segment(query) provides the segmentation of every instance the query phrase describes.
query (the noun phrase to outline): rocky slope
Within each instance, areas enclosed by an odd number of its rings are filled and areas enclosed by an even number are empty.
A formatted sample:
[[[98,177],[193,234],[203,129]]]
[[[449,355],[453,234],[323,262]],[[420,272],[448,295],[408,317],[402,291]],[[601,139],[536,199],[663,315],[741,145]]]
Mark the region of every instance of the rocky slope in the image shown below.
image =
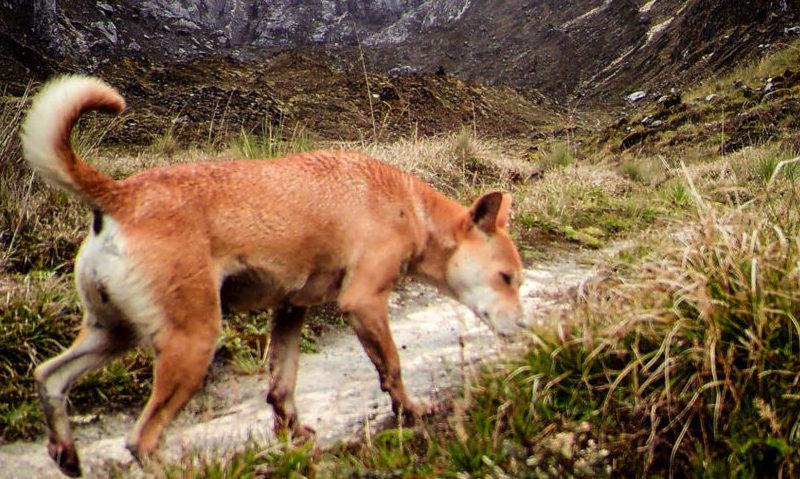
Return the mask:
[[[245,47],[276,49],[324,49],[328,55],[349,59],[363,46],[371,69],[405,72],[442,70],[469,81],[538,89],[554,98],[573,99],[586,96],[619,102],[624,93],[643,88],[662,88],[712,74],[759,53],[771,45],[800,34],[800,0],[755,0],[747,2],[728,0],[558,0],[483,2],[471,0],[278,0],[267,2],[255,0],[145,0],[137,3],[114,0],[4,0],[0,2],[0,64],[15,78],[68,68],[93,71],[122,57],[142,57],[159,60],[184,60],[210,52]]]

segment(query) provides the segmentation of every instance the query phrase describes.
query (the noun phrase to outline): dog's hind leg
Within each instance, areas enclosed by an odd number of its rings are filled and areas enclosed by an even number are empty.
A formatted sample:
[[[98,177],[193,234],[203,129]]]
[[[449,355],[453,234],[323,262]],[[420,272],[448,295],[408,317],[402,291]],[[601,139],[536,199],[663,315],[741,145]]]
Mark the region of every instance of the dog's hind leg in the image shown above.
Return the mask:
[[[221,314],[217,293],[210,282],[208,287],[190,286],[173,290],[170,300],[171,307],[165,307],[163,326],[153,337],[155,359],[153,388],[149,399],[127,439],[127,447],[138,461],[148,458],[155,448],[165,427],[202,385],[215,349],[215,340],[220,328]]]
[[[269,351],[269,366],[270,382],[267,400],[273,407],[275,415],[275,432],[290,431],[297,437],[303,438],[313,434],[313,430],[299,423],[294,400],[294,395],[300,350],[301,332],[307,308],[299,306],[283,305],[275,309],[272,324]]]
[[[101,366],[130,348],[133,344],[134,335],[125,328],[111,328],[97,323],[90,312],[87,312],[80,333],[69,349],[39,366],[34,373],[38,386],[39,395],[44,411],[49,430],[49,438],[48,451],[65,475],[75,477],[80,476],[81,472],[79,460],[72,436],[66,405],[66,396],[69,389],[75,381],[88,372]]]

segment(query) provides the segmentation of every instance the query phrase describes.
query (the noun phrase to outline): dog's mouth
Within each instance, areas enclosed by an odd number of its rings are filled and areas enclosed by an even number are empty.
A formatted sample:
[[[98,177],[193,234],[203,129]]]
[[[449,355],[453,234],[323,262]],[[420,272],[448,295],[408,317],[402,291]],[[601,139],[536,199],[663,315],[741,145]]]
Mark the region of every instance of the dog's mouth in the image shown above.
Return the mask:
[[[524,317],[520,317],[498,320],[491,315],[488,310],[476,308],[472,309],[476,316],[498,337],[505,340],[512,338],[530,326],[525,320]]]

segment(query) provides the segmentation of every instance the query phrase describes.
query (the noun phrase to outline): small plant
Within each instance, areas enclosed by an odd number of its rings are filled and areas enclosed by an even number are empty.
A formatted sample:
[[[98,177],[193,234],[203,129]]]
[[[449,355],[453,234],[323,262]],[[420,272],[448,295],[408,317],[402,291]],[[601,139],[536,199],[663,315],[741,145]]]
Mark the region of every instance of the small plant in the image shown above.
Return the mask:
[[[238,137],[233,140],[230,146],[238,158],[251,159],[265,159],[274,158],[297,152],[309,151],[315,147],[304,127],[297,124],[287,133],[283,120],[277,124],[266,121],[259,134],[250,133],[242,129]]]
[[[671,206],[682,208],[690,206],[692,202],[690,191],[684,183],[676,183],[669,186],[663,190],[662,195],[667,203]]]
[[[573,151],[568,143],[560,141],[557,141],[550,144],[546,151],[539,155],[539,165],[545,171],[554,169],[567,167],[573,163],[574,159]]]
[[[180,145],[176,137],[172,128],[170,128],[163,134],[155,138],[149,147],[149,151],[154,154],[163,156],[167,158],[172,158],[177,153],[180,148]]]
[[[473,132],[466,127],[462,127],[458,134],[453,137],[451,141],[451,153],[453,158],[462,165],[466,165],[474,161],[478,153]]]
[[[666,175],[665,167],[661,161],[657,159],[651,158],[638,159],[628,158],[621,163],[620,168],[623,175],[630,180],[641,184],[650,186],[658,184],[665,179]]]

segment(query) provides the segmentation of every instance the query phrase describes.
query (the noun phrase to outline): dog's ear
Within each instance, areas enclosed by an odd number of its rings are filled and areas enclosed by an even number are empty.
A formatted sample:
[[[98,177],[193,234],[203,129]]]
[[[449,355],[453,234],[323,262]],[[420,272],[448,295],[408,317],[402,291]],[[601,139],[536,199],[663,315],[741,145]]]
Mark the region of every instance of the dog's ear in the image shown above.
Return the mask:
[[[496,224],[498,228],[507,229],[509,221],[511,207],[512,205],[513,199],[511,195],[503,192],[501,205],[498,212]]]
[[[499,224],[499,219],[507,220],[507,209],[510,208],[510,200],[503,216],[500,211],[503,211],[504,195],[500,192],[490,192],[482,196],[476,200],[469,211],[470,225],[474,225],[486,233],[490,234],[495,232]]]

